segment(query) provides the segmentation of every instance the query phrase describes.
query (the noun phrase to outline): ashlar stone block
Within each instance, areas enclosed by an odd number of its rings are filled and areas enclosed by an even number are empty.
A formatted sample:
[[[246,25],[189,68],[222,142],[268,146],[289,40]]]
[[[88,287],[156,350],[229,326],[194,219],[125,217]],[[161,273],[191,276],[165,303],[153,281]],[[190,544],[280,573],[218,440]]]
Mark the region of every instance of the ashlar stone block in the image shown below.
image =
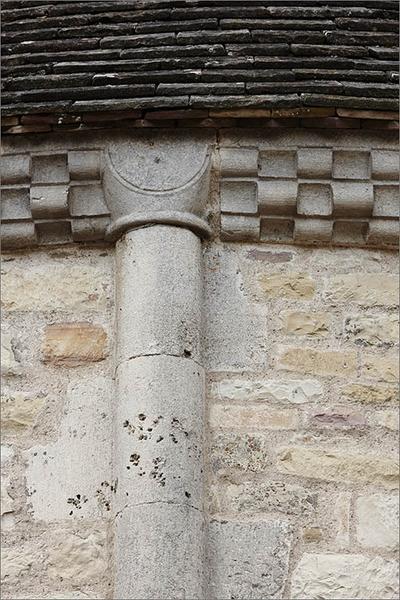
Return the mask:
[[[209,526],[209,536],[208,549],[210,573],[210,582],[207,598],[246,598],[246,600],[258,600],[262,598],[274,599],[281,598],[288,571],[288,561],[292,535],[289,525],[283,521],[230,522],[216,520],[212,520]]]
[[[332,173],[332,152],[330,149],[320,148],[300,148],[297,153],[298,163],[297,173],[299,177],[314,179],[327,179],[331,177]]]
[[[336,150],[333,154],[333,177],[336,179],[352,180],[357,179],[368,179],[370,175],[370,153],[365,151],[341,150]]]
[[[300,183],[298,187],[297,208],[297,213],[306,216],[328,216],[332,214],[332,191],[331,186],[327,184],[311,183]]]
[[[243,213],[252,215],[256,215],[258,210],[257,203],[257,186],[256,182],[241,180],[234,181],[230,180],[221,182],[221,211],[227,213]]]
[[[380,150],[373,150],[371,154],[372,160],[372,175],[375,179],[384,180],[382,179],[398,180],[399,174],[399,155],[397,151],[385,150],[378,149]]]
[[[259,161],[259,177],[276,178],[295,178],[297,174],[297,153],[293,150],[267,150],[260,152]]]

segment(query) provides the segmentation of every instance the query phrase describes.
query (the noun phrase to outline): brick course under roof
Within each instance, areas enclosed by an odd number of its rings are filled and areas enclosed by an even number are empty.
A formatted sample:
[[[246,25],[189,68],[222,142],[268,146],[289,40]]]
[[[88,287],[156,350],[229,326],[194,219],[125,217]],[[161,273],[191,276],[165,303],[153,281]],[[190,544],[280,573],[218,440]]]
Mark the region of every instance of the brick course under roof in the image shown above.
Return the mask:
[[[2,70],[3,74],[2,111],[4,115],[138,109],[223,108],[249,107],[268,108],[313,106],[350,108],[370,110],[396,110],[398,105],[398,2],[390,0],[228,0],[151,0],[75,1],[5,1],[2,7]]]

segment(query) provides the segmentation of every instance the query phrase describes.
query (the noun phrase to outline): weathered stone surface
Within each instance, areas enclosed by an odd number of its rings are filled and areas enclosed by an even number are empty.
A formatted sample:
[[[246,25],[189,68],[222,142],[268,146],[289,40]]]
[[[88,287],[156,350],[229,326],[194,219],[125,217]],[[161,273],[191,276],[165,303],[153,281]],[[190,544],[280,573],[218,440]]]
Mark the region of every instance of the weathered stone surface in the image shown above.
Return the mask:
[[[398,393],[397,387],[386,386],[382,385],[368,385],[361,383],[350,383],[341,388],[341,392],[346,397],[354,401],[367,404],[384,403],[391,402],[397,399]],[[391,381],[394,381],[394,377],[392,380],[392,370],[389,371]]]
[[[18,547],[3,547],[1,550],[1,561],[2,565],[1,578],[4,583],[16,583],[20,577],[26,575],[30,570],[35,561],[43,559],[43,554],[38,552],[36,548],[29,547],[29,545],[21,545]]]
[[[285,274],[278,273],[269,275],[261,274],[257,278],[261,296],[265,296],[271,298],[311,299],[315,293],[316,287],[315,283],[308,275],[300,273],[289,273]]]
[[[1,400],[1,422],[2,430],[15,433],[21,430],[34,426],[40,413],[45,405],[45,397],[24,392],[15,392],[4,390]]]
[[[321,541],[323,537],[323,533],[321,529],[317,527],[308,527],[303,529],[302,534],[303,540],[308,543],[317,542]]]
[[[259,434],[227,433],[219,433],[214,435],[211,444],[211,456],[210,460],[213,471],[220,476],[228,475],[231,471],[252,472],[262,472],[269,462],[269,453],[267,449],[267,442],[265,437]]]
[[[371,418],[372,423],[390,430],[395,431],[399,431],[399,421],[400,415],[398,409],[391,410],[386,410],[378,411],[374,412]]]
[[[371,548],[379,548],[393,551],[397,549],[399,544],[399,497],[380,494],[365,496],[359,497],[356,502],[356,533],[358,542],[364,547]]]
[[[398,482],[398,464],[394,458],[383,458],[374,454],[356,454],[342,450],[326,449],[325,448],[293,446],[282,450],[278,456],[277,466],[280,471],[288,474],[321,480],[356,483],[368,483],[378,485],[390,489],[396,489]]]
[[[399,377],[399,363],[396,355],[390,355],[382,356],[371,354],[362,354],[361,371],[361,375],[389,383],[394,383],[398,381]]]
[[[21,269],[14,266],[4,265],[2,279],[2,306],[5,311],[40,311],[67,310],[80,311],[101,309],[107,305],[107,287],[104,283],[104,271],[91,265],[80,266],[75,264],[59,265],[54,263],[50,265],[33,266],[28,269]]]
[[[6,332],[1,331],[1,375],[16,375],[20,374],[22,370],[20,363],[16,360],[12,344],[13,340],[12,335]]]
[[[350,273],[336,276],[327,281],[326,299],[334,304],[345,302],[354,302],[363,306],[396,306],[398,299],[398,280],[396,276],[383,273]]]
[[[177,505],[173,503],[152,503],[136,506],[128,506],[116,516],[115,535],[118,542],[115,551],[117,564],[122,564],[121,574],[115,584],[115,598],[129,598],[129,596],[149,600],[157,598],[164,600],[177,597],[184,598],[206,598],[204,584],[207,578],[204,561],[205,550],[202,540],[206,525],[202,512],[187,505]],[[149,577],[149,565],[157,565],[157,577]],[[128,562],[130,569],[123,568]]]
[[[78,323],[60,323],[47,326],[44,333],[43,352],[43,361],[55,364],[73,367],[92,362],[97,362],[103,360],[106,355],[107,335],[102,327],[84,322]]]
[[[363,316],[359,316],[346,318],[344,329],[350,339],[365,345],[391,345],[398,341],[399,323],[397,315],[379,315]]]
[[[396,561],[392,561],[379,557],[370,557],[357,554],[304,554],[294,571],[292,585],[292,599],[305,599],[316,600],[322,598],[334,600],[338,599],[361,598],[370,600],[381,599],[395,599],[397,594],[397,568]]]
[[[340,492],[336,498],[334,505],[335,537],[335,543],[338,549],[344,549],[348,547],[350,543],[351,513],[351,504],[352,494],[349,492]]]
[[[210,426],[214,428],[243,429],[267,429],[278,430],[295,429],[298,424],[297,411],[289,409],[273,409],[269,407],[261,406],[240,406],[236,405],[230,406],[218,404],[213,404],[210,409]]]
[[[330,376],[334,375],[344,377],[355,373],[357,365],[357,356],[355,352],[346,350],[342,351],[323,351],[310,348],[297,348],[282,348],[278,362],[278,368],[286,370],[299,372],[316,375]]]
[[[9,483],[9,479],[2,478],[1,483],[1,516],[14,512],[14,500],[10,495],[8,489]]]
[[[288,311],[282,314],[283,320],[283,329],[285,333],[297,335],[306,335],[315,337],[326,336],[328,332],[331,319],[329,314],[327,313],[299,312],[301,311],[293,312]]]
[[[319,428],[331,427],[332,428],[358,428],[366,426],[367,422],[362,413],[342,410],[334,410],[326,409],[328,410],[315,412],[309,417],[309,423],[312,427]]]
[[[271,512],[278,512],[288,515],[304,515],[313,514],[317,508],[318,494],[300,486],[280,481],[267,482],[249,481],[242,484],[230,483],[226,485],[215,485],[211,490],[211,512],[220,512],[253,514]]]
[[[61,529],[53,532],[51,548],[48,560],[48,574],[53,579],[59,581],[60,579],[65,582],[76,585],[86,584],[89,582],[94,583],[101,579],[108,568],[107,558],[106,537],[104,533],[100,530],[76,534]]]
[[[321,397],[323,393],[323,387],[321,383],[317,381],[308,379],[300,380],[291,380],[286,378],[282,380],[249,380],[229,379],[214,383],[211,389],[211,393],[212,397],[222,400],[239,401],[270,401],[287,402],[293,404],[299,404],[310,401],[313,401]]]
[[[68,519],[105,517],[110,512],[114,485],[111,473],[111,447],[109,443],[109,433],[111,429],[110,401],[111,383],[104,377],[88,377],[84,381],[71,383],[68,387],[66,396],[65,413],[55,442],[46,446],[36,445],[23,455],[27,462],[26,479],[34,519],[46,522]]]
[[[232,522],[212,520],[209,526],[209,537],[208,548],[210,572],[210,582],[208,592],[208,597],[229,598],[235,597],[256,600],[260,598],[281,598],[288,570],[288,560],[291,542],[291,532],[288,524],[281,521],[239,522]],[[239,565],[251,565],[245,576]]]

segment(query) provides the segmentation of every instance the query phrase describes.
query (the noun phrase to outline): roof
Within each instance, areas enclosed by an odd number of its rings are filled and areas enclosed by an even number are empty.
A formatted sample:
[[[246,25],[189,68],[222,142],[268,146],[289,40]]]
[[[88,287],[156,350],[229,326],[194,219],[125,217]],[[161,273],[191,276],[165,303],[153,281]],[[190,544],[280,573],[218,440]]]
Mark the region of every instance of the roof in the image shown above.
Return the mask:
[[[390,0],[214,0],[197,0],[143,1],[127,0],[68,2],[37,0],[29,1],[3,1],[2,18],[3,28],[3,115],[138,109],[260,107],[269,108],[312,106],[396,111],[398,94],[398,2]]]

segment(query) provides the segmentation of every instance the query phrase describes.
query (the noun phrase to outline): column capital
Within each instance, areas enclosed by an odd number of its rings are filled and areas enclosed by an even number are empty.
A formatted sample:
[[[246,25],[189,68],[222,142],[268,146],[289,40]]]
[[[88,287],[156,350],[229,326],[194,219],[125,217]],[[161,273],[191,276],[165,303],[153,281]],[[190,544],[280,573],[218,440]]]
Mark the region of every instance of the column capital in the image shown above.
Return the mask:
[[[211,155],[208,143],[202,139],[162,132],[156,134],[152,133],[138,138],[110,143],[104,150],[104,162],[103,185],[105,200],[110,212],[111,219],[105,235],[107,240],[116,241],[125,231],[148,224],[162,224],[175,225],[187,228],[202,237],[207,237],[212,233],[207,220],[207,207],[210,185]]]

